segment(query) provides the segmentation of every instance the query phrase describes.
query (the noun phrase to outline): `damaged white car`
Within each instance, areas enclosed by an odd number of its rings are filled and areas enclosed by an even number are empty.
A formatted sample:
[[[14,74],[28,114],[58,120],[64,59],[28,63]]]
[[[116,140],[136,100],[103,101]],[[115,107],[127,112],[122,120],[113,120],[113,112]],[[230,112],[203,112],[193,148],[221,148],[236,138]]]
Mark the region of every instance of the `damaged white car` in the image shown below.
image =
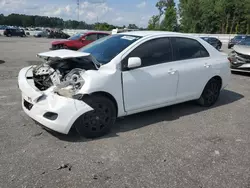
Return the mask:
[[[228,84],[230,77],[229,63],[226,56],[201,39],[179,33],[148,31],[134,31],[136,32],[121,33],[102,38],[88,45],[77,51],[65,50],[58,50],[41,53],[37,55],[45,61],[42,65],[26,67],[19,71],[18,84],[22,94],[22,106],[24,111],[33,119],[50,129],[67,135],[71,128],[76,128],[79,134],[92,138],[101,136],[107,133],[115,122],[116,118],[191,100],[197,100],[202,106],[212,106],[217,100],[221,90]]]

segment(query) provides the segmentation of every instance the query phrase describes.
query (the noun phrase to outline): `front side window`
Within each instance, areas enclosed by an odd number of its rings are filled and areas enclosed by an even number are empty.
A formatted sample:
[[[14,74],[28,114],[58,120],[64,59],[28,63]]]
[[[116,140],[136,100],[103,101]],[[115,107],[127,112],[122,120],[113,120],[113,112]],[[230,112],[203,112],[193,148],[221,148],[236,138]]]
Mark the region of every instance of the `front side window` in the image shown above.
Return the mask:
[[[172,38],[171,39],[173,48],[174,56],[174,60],[182,60],[198,58],[209,57],[209,53],[207,51],[197,40],[188,38],[180,37],[174,37]]]
[[[248,39],[242,40],[242,41],[237,44],[239,45],[245,45],[250,46],[250,38],[246,38]]]
[[[89,41],[93,41],[97,40],[97,34],[89,34],[85,36],[85,40]]]
[[[146,42],[142,44],[131,52],[124,60],[123,63],[123,69],[126,69],[127,65],[128,58],[131,57],[137,57],[141,58],[142,63],[142,67],[144,67],[159,64],[168,62],[172,61],[172,50],[170,40],[169,38],[158,38]]]
[[[68,40],[79,40],[82,36],[84,34],[77,34],[75,35],[74,35],[68,38]]]
[[[127,35],[118,34],[116,35],[111,35],[107,36],[95,41],[80,49],[78,51],[89,53],[96,58],[97,61],[102,64],[105,64],[109,62],[116,56],[126,48],[141,38],[142,37],[137,36]]]

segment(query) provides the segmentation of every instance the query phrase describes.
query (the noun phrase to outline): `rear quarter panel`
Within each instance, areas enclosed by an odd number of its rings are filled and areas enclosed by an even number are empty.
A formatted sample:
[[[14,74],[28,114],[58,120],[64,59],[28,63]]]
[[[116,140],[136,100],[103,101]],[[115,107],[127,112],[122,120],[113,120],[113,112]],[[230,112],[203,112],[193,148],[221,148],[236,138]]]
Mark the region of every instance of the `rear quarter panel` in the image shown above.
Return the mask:
[[[228,59],[227,60],[227,55],[221,54],[223,55],[213,58],[213,63],[212,67],[213,65],[214,74],[220,76],[222,79],[222,89],[223,89],[229,84],[231,77],[230,63]]]
[[[213,72],[212,76],[210,79],[215,76],[220,76],[222,80],[222,89],[223,89],[227,86],[230,81],[231,77],[230,63],[227,57],[227,54],[219,51],[212,46],[198,38],[197,40],[206,48],[210,55],[210,61],[212,66]]]

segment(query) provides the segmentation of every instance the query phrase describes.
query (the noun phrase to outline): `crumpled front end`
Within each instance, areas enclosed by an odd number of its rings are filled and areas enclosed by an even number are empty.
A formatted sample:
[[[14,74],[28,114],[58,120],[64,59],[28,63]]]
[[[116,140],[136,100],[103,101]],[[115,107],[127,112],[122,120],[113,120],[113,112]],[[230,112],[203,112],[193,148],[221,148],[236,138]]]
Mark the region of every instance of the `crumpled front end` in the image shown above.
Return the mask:
[[[249,47],[249,53],[246,53],[243,51],[239,50],[238,51],[236,47],[234,51],[233,51],[229,54],[229,58],[231,65],[231,69],[237,70],[239,71],[243,71],[250,72],[250,54],[249,56],[250,50],[250,49]]]
[[[37,88],[34,83],[33,76],[33,68],[32,66],[26,67],[20,70],[18,77],[18,86],[22,93],[22,105],[23,109],[27,115],[41,124],[50,129],[67,135],[70,129],[78,117],[87,112],[93,110],[89,105],[80,100],[75,99],[71,97],[60,96],[56,91],[56,86],[53,86],[46,90],[42,91]]]

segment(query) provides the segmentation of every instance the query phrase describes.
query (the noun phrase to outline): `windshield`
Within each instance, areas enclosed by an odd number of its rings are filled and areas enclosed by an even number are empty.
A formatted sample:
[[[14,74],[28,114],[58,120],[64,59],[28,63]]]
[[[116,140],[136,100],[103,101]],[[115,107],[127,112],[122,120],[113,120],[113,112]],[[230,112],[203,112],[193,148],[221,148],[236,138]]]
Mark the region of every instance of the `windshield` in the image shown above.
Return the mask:
[[[136,41],[142,37],[135,36],[129,35],[116,34],[118,35],[112,35],[105,37],[102,38],[78,50],[79,51],[89,53],[93,56],[94,56],[96,60],[102,64],[105,64],[109,62],[117,55],[126,48]]]
[[[77,40],[81,38],[82,35],[83,37],[83,34],[77,34],[75,35],[74,35],[68,38],[68,40]]]
[[[250,38],[248,38],[238,43],[240,45],[245,45],[250,46]]]
[[[206,37],[201,37],[203,40],[208,41],[208,38]]]
[[[245,36],[236,36],[235,35],[234,40],[237,41],[241,40],[245,38]]]

